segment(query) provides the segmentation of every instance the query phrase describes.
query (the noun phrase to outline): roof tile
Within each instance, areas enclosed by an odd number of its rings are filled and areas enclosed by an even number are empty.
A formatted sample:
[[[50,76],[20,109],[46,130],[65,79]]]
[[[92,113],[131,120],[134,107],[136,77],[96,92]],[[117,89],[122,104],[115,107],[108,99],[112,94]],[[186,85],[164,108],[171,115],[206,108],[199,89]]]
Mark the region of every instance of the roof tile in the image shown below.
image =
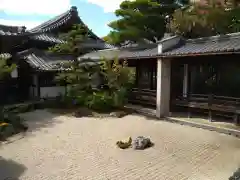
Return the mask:
[[[44,34],[38,34],[30,37],[31,39],[43,41],[54,43],[58,43],[60,44],[65,42],[65,41],[54,36],[50,34],[46,34],[42,33]]]
[[[194,54],[198,54],[217,53],[236,52],[240,52],[240,33],[234,33],[230,34],[217,36],[214,36],[205,38],[191,39],[184,41],[182,45],[177,48],[173,49],[162,54],[159,56],[182,56]]]
[[[148,45],[135,47],[121,48],[117,48],[101,50],[88,53],[78,58],[81,60],[82,59],[93,59],[97,60],[102,58],[111,59],[117,58],[124,59],[140,58],[151,57],[156,56],[158,51],[157,44],[150,44]]]
[[[63,64],[67,62],[70,62],[74,60],[74,57],[69,55],[62,55],[50,53],[42,51],[35,49],[28,49],[28,50],[18,53],[18,55],[26,60],[26,61],[31,67],[41,71],[47,71],[64,70],[61,65],[60,67],[59,64]]]

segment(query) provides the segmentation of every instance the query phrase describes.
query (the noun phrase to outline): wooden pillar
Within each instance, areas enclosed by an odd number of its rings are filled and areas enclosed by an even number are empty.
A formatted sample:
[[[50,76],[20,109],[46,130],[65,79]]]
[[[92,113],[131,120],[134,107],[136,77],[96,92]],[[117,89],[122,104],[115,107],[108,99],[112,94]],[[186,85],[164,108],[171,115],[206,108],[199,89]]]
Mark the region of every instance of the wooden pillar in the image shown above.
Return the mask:
[[[189,79],[189,75],[188,71],[189,73],[189,68],[188,64],[184,64],[184,68],[183,81],[183,97],[187,97],[188,93],[188,86]]]
[[[135,87],[138,88],[139,74],[139,65],[140,61],[136,61],[136,70],[135,74],[136,72],[135,77]]]
[[[170,84],[171,68],[171,64],[170,59],[161,59],[161,58],[157,60],[157,87],[156,110],[156,116],[160,118],[164,117],[165,116],[169,116],[170,110]]]
[[[39,80],[39,76],[37,73],[33,75],[33,79],[34,89],[34,97],[36,98],[40,98],[40,89]]]

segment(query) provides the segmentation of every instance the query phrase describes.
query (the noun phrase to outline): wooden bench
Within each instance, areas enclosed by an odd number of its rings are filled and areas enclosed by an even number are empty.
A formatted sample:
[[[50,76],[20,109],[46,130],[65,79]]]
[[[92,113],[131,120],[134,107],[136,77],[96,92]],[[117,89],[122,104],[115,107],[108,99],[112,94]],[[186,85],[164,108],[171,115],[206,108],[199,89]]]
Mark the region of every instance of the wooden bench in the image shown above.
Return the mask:
[[[153,106],[156,106],[156,92],[155,90],[141,89],[133,88],[129,96],[129,102],[137,104]]]
[[[224,116],[227,114],[232,114],[233,119],[235,123],[235,124],[239,124],[239,119],[238,117],[240,113],[240,98],[229,97],[221,96],[210,95],[196,94],[192,94],[187,97],[178,97],[175,102],[174,104],[181,107],[185,107],[188,108],[188,116],[190,119],[191,115],[191,109],[199,109],[204,111],[208,113],[209,121],[212,121],[212,113],[215,112],[220,113]]]

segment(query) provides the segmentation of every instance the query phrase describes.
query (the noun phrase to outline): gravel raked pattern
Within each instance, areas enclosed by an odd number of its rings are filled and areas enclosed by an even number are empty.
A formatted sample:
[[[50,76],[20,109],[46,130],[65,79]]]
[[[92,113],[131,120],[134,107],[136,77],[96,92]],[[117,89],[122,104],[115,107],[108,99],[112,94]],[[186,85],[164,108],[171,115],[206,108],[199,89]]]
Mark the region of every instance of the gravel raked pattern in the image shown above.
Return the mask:
[[[29,120],[30,129],[25,138],[6,144],[0,145],[0,180],[10,177],[19,178],[19,180],[227,180],[240,165],[240,139],[230,136],[205,130],[162,121],[158,121],[138,115],[129,115],[123,118],[105,118],[101,119],[95,118],[76,118],[68,116],[61,116],[55,115],[43,110],[36,111],[22,115]],[[130,149],[124,150],[119,149],[115,146],[116,141],[127,139],[130,135],[134,138],[140,135],[148,137],[156,144],[152,147],[143,151]]]

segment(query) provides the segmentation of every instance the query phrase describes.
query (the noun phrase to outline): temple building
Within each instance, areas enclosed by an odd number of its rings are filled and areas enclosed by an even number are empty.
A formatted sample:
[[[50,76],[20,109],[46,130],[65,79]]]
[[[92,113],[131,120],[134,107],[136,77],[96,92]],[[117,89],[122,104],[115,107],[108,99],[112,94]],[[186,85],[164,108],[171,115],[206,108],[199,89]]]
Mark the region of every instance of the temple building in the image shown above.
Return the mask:
[[[203,112],[209,114],[209,120],[211,120],[213,115],[223,115],[232,118],[236,124],[239,124],[238,116],[240,113],[240,80],[239,76],[240,70],[240,64],[239,59],[240,55],[240,32],[230,34],[194,39],[185,39],[180,36],[175,36],[164,38],[157,43],[131,47],[116,48],[94,51],[79,57],[79,61],[91,59],[91,61],[99,61],[102,56],[110,60],[118,57],[119,59],[128,61],[128,65],[136,69],[136,78],[135,85],[129,98],[129,102],[139,105],[147,106],[153,108],[156,116],[160,118],[170,116],[171,112],[182,111],[188,111],[189,118],[192,112]]]
[[[71,9],[62,14],[51,19],[30,30],[26,30],[26,27],[8,26],[0,25],[0,58],[6,58],[9,62],[17,64],[17,69],[12,72],[12,77],[1,82],[1,102],[9,102],[32,99],[35,98],[54,97],[64,92],[64,87],[55,86],[54,78],[56,74],[60,69],[57,64],[76,59],[77,58],[67,54],[61,54],[51,53],[46,50],[57,44],[66,43],[63,39],[59,38],[59,34],[69,32],[75,24],[83,25],[88,28],[81,19],[78,14],[77,8],[73,6]],[[87,49],[88,51],[112,48],[112,46],[106,43],[89,29],[88,30],[88,39],[84,42],[80,44],[81,48]]]

